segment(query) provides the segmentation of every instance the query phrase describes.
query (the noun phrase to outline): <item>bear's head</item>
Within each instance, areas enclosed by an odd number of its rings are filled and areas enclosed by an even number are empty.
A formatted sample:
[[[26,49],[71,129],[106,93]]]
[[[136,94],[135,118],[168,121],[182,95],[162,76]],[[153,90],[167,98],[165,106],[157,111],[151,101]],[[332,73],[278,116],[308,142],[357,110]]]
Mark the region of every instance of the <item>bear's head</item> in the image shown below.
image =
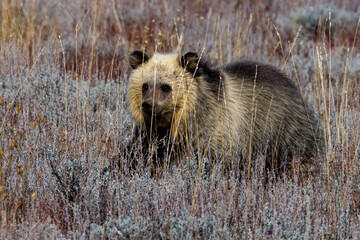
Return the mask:
[[[130,64],[133,70],[130,77],[128,96],[130,110],[138,125],[148,131],[165,131],[170,130],[173,138],[175,136],[179,126],[188,116],[194,107],[197,95],[196,88],[196,80],[199,58],[197,53],[189,52],[181,56],[174,54],[158,54],[160,53],[149,54],[139,51],[135,51],[128,56]]]

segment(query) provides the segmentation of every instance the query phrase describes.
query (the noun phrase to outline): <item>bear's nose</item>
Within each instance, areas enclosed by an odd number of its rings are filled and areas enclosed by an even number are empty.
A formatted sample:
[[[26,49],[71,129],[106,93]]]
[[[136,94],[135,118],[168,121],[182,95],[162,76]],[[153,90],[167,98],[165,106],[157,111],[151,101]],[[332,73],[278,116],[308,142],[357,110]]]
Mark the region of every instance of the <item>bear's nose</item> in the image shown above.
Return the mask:
[[[146,113],[151,113],[152,111],[152,103],[148,101],[144,101],[142,104],[142,111]]]

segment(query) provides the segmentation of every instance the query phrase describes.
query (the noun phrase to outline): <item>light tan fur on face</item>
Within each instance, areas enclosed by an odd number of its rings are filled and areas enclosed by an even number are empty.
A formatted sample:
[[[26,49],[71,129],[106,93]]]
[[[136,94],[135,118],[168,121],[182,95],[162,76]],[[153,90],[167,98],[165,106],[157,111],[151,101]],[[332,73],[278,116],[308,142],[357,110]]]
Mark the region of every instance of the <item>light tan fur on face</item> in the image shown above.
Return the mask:
[[[180,133],[179,128],[186,124],[188,115],[194,107],[196,102],[197,96],[196,85],[190,73],[186,72],[184,68],[180,66],[180,61],[178,55],[174,54],[161,54],[155,53],[149,60],[149,61],[143,64],[132,72],[130,79],[128,97],[131,112],[136,121],[140,126],[144,127],[144,120],[141,107],[142,103],[142,88],[143,84],[150,81],[156,85],[165,83],[171,86],[172,90],[171,95],[172,100],[168,106],[166,112],[171,113],[166,117],[166,121],[171,123],[171,139],[177,139],[181,133]]]

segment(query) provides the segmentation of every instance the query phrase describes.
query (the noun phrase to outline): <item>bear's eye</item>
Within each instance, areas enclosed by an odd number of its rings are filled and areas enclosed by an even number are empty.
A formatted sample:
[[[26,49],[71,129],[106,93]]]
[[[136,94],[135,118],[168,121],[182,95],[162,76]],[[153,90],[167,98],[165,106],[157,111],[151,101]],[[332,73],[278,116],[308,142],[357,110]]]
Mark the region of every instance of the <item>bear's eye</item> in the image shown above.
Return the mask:
[[[142,87],[143,92],[147,91],[148,89],[148,84],[146,83],[144,83]]]
[[[170,86],[166,84],[165,84],[161,86],[161,90],[164,92],[170,92],[172,90]]]

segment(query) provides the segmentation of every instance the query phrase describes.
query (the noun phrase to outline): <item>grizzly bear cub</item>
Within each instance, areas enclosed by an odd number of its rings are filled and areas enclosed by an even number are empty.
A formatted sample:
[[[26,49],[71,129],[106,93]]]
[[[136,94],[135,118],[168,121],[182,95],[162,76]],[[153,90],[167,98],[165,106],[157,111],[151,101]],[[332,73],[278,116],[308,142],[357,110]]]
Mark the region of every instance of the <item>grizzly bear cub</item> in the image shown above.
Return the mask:
[[[299,90],[291,80],[274,67],[260,63],[248,61],[241,61],[218,67],[213,69],[194,52],[189,52],[183,55],[154,53],[149,55],[140,51],[134,51],[129,58],[130,64],[133,70],[130,77],[128,93],[128,100],[131,113],[137,125],[136,135],[142,137],[143,149],[151,155],[151,159],[169,160],[175,154],[181,152],[189,146],[197,152],[200,148],[209,147],[212,152],[236,157],[244,164],[261,153],[266,155],[267,167],[277,171],[291,161],[293,156],[300,156],[307,160],[316,152],[317,140],[314,128],[316,122],[312,112],[305,105]]]

